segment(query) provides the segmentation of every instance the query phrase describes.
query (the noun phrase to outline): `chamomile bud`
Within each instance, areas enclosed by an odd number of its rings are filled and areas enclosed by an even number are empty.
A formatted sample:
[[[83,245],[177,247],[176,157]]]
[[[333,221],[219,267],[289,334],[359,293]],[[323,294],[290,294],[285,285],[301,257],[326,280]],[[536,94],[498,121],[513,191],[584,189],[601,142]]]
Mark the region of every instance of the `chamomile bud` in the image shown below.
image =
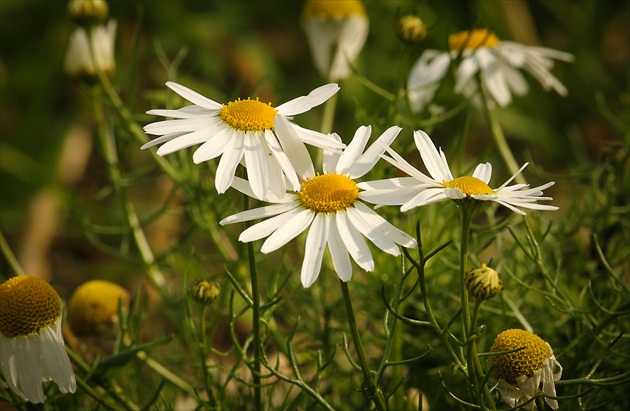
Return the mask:
[[[220,294],[220,285],[211,281],[203,280],[199,280],[194,283],[190,290],[190,294],[195,301],[203,305],[211,304]]]
[[[486,266],[486,264],[482,264],[480,268],[473,269],[466,273],[465,278],[465,284],[468,292],[476,298],[482,300],[484,300],[492,298],[499,294],[499,292],[503,290],[501,279],[501,275],[491,268]]]
[[[397,20],[394,26],[395,33],[398,39],[407,44],[412,44],[420,42],[426,38],[427,34],[427,30],[425,24],[418,16],[412,15],[406,15]]]

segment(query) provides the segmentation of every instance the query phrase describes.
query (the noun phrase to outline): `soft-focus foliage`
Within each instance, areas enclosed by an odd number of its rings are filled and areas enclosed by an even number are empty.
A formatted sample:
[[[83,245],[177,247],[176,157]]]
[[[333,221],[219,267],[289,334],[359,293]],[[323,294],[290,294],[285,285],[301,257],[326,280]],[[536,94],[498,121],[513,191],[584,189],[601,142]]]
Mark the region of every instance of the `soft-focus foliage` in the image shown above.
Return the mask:
[[[78,382],[76,394],[61,394],[54,384],[44,384],[48,409],[254,409],[259,402],[266,409],[368,409],[380,406],[370,395],[352,330],[358,330],[367,362],[390,410],[463,409],[492,397],[498,409],[507,409],[496,390],[482,392],[486,381],[474,381],[473,375],[490,376],[488,353],[497,334],[514,327],[532,332],[549,344],[564,371],[555,385],[560,409],[629,410],[630,319],[630,97],[628,93],[630,19],[629,2],[585,0],[469,1],[365,1],[370,30],[367,40],[335,98],[290,120],[307,129],[338,133],[347,145],[358,126],[372,126],[370,143],[391,126],[403,127],[391,148],[417,169],[428,175],[414,144],[413,131],[424,130],[447,155],[454,176],[471,176],[477,163],[493,163],[491,187],[497,187],[514,174],[493,137],[502,132],[518,165],[530,163],[521,175],[533,188],[555,180],[544,192],[560,210],[528,210],[524,217],[489,200],[475,211],[468,236],[462,234],[462,216],[455,202],[447,200],[401,212],[399,206],[380,206],[375,212],[420,242],[396,258],[371,245],[375,271],[368,273],[353,263],[352,279],[346,284],[357,324],[348,321],[348,306],[329,254],[325,253],[318,281],[306,290],[300,282],[306,235],[269,254],[260,253],[262,241],[238,242],[244,223],[222,227],[218,221],[244,210],[268,205],[230,188],[220,196],[215,189],[216,160],[195,164],[191,156],[197,146],[160,157],[139,147],[150,140],[141,127],[161,119],[145,112],[158,108],[178,109],[190,103],[164,86],[170,80],[221,102],[258,97],[263,102],[286,102],[326,83],[314,65],[301,22],[302,1],[109,1],[109,19],[116,21],[115,72],[78,79],[64,74],[64,61],[69,39],[77,26],[69,19],[67,1],[1,0],[0,5],[0,283],[20,271],[48,280],[66,303],[80,285],[90,280],[109,280],[128,290],[132,298],[119,306],[113,331],[97,336],[76,336],[66,324],[63,331]],[[450,33],[487,27],[503,40],[552,48],[574,55],[574,62],[557,61],[551,71],[569,92],[564,96],[548,92],[527,72],[528,94],[513,96],[509,105],[488,110],[454,92],[454,76],[448,72],[425,110],[415,114],[409,106],[406,87],[409,70],[426,49],[446,50]],[[464,329],[462,247],[466,242],[468,270],[484,264],[501,274],[502,291],[492,298],[470,298],[471,333]],[[427,37],[416,43],[400,42],[395,33],[395,23],[407,14],[421,17]],[[365,177],[365,181],[406,177],[383,159]],[[20,410],[27,407],[0,379],[0,409],[8,402]],[[308,145],[316,170],[321,170],[322,152]],[[539,392],[535,401],[539,409],[555,402]],[[219,286],[212,294],[194,287],[203,281]],[[465,375],[461,358],[478,358]],[[248,177],[240,165],[235,176]]]

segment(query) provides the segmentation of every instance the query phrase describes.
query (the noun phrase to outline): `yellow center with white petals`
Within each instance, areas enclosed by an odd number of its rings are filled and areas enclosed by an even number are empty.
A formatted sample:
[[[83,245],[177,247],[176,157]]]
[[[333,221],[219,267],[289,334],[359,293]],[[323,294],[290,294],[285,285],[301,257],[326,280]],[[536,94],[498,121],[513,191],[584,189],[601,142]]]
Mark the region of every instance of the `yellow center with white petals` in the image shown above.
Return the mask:
[[[0,332],[4,337],[11,338],[33,334],[47,327],[52,327],[60,318],[62,305],[59,295],[46,281],[30,276],[18,276],[11,278],[0,285]]]
[[[307,179],[302,185],[299,194],[299,199],[303,206],[316,212],[330,213],[342,210],[352,205],[357,199],[359,195],[359,189],[354,181],[345,175],[336,174],[326,174]]]
[[[274,121],[277,111],[270,103],[266,104],[261,102],[258,99],[254,100],[249,99],[245,100],[237,100],[223,105],[220,113],[220,117],[223,121],[236,130],[245,131],[261,131],[273,129],[274,125]]]
[[[468,49],[476,49],[480,47],[492,47],[500,43],[499,38],[492,32],[486,29],[477,29],[470,31],[463,31],[449,36],[449,46],[451,51],[458,51]]]
[[[364,17],[368,17],[363,4],[360,0],[308,0],[304,6],[302,14],[304,18],[328,18],[330,19],[347,17],[355,15]]]
[[[527,331],[519,329],[510,329],[499,334],[496,338],[491,348],[490,352],[497,352],[514,350],[522,347],[526,347],[520,351],[494,356],[488,357],[488,366],[495,365],[491,375],[496,379],[503,379],[509,383],[514,384],[517,377],[524,375],[529,377],[533,376],[534,371],[541,369],[546,361],[552,354],[551,350],[546,342],[536,335]]]
[[[456,188],[458,189],[468,196],[477,195],[490,194],[494,194],[494,191],[485,183],[481,180],[475,177],[469,176],[463,176],[455,179],[449,182],[443,181],[442,184],[445,188]]]

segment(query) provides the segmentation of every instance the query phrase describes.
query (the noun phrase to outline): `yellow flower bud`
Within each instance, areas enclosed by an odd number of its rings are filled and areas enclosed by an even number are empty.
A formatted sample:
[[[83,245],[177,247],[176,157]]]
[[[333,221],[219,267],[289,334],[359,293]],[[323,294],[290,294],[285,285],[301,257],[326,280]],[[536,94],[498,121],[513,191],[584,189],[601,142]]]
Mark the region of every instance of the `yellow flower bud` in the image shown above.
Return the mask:
[[[191,288],[190,293],[193,299],[199,303],[204,305],[212,303],[220,294],[220,288],[219,284],[209,281],[205,280],[201,280],[195,282]]]
[[[426,38],[427,32],[424,22],[417,16],[412,15],[408,15],[402,17],[395,22],[394,29],[395,33],[398,39],[405,43],[411,44],[420,42]]]
[[[465,278],[466,287],[470,294],[479,299],[484,300],[495,297],[503,288],[501,280],[501,275],[491,268],[486,266],[486,264],[482,264],[481,268],[476,268],[466,273]]]
[[[127,290],[118,285],[108,281],[94,280],[85,283],[78,287],[70,298],[68,305],[68,322],[73,332],[77,335],[99,334],[118,322],[119,301],[122,301],[123,308],[128,309],[130,296]]]
[[[90,25],[99,23],[105,21],[108,15],[108,6],[106,0],[71,0],[68,5],[68,13],[71,19],[77,23],[83,25]]]

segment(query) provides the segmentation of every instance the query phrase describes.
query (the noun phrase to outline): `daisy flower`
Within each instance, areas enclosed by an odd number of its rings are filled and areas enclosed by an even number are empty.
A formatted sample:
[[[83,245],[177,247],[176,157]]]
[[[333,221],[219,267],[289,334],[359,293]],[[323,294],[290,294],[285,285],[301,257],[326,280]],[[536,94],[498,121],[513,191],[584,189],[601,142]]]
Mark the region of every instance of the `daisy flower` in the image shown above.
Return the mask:
[[[304,287],[310,287],[319,275],[324,251],[327,245],[330,252],[335,270],[342,281],[350,281],[352,274],[351,258],[366,271],[374,271],[374,262],[364,236],[382,250],[392,255],[400,255],[397,244],[412,248],[416,243],[414,239],[388,222],[361,201],[363,194],[354,180],[370,171],[385,149],[395,138],[402,129],[394,126],[385,131],[368,149],[363,152],[371,133],[371,127],[362,126],[356,132],[352,141],[341,154],[328,151],[324,152],[323,174],[315,174],[311,162],[299,171],[302,182],[298,192],[288,192],[282,197],[268,196],[267,201],[274,204],[235,214],[220,221],[223,225],[263,218],[269,218],[241,232],[239,241],[249,242],[267,237],[260,250],[265,254],[278,249],[309,228],[305,246],[305,252],[301,273],[301,280]],[[235,178],[234,187],[251,196],[251,190],[244,180]]]
[[[385,148],[392,157],[383,155],[384,159],[410,176],[406,177],[360,183],[359,188],[372,190],[363,195],[364,200],[379,205],[401,205],[401,211],[405,211],[449,198],[455,200],[470,198],[480,201],[493,201],[500,204],[521,215],[527,214],[519,208],[543,210],[557,210],[558,207],[535,203],[540,200],[552,200],[552,197],[542,197],[543,190],[552,186],[555,182],[550,182],[534,188],[529,188],[527,184],[507,185],[529,164],[526,163],[509,179],[498,188],[493,189],[488,185],[492,172],[492,167],[490,163],[479,164],[472,175],[454,178],[451,172],[445,155],[442,150],[438,151],[428,135],[422,131],[414,131],[414,140],[423,161],[431,177],[424,174],[416,169],[389,147]]]
[[[327,84],[312,91],[306,96],[299,97],[276,107],[262,102],[257,99],[237,100],[223,104],[211,100],[177,83],[167,82],[168,87],[193,104],[176,110],[161,109],[151,110],[147,113],[176,119],[147,124],[144,129],[147,134],[161,136],[144,145],[142,149],[161,144],[156,153],[161,156],[201,143],[192,156],[196,164],[221,156],[215,178],[215,187],[220,194],[225,192],[232,183],[237,166],[242,160],[247,170],[247,176],[256,198],[263,199],[269,188],[276,196],[286,192],[286,179],[292,189],[297,190],[300,186],[294,163],[308,154],[304,142],[317,147],[333,150],[346,146],[328,135],[302,128],[290,122],[293,116],[307,111],[325,102],[339,90],[338,84]],[[278,132],[279,128],[287,132]]]
[[[470,98],[478,95],[477,74],[480,74],[481,85],[499,106],[507,106],[511,102],[512,94],[525,95],[528,91],[528,86],[524,76],[519,70],[529,73],[547,90],[554,90],[563,97],[567,94],[567,90],[558,79],[550,73],[555,60],[570,62],[574,60],[571,54],[548,48],[529,46],[509,41],[502,41],[492,32],[486,29],[478,29],[470,31],[464,31],[449,36],[449,51],[426,50],[412,68],[408,78],[408,93],[411,106],[414,111],[421,111],[431,102],[440,82],[446,74],[453,60],[457,61],[455,71],[455,92]]]
[[[350,74],[350,65],[354,62],[361,51],[367,38],[369,27],[369,21],[364,6],[360,0],[307,0],[304,6],[302,14],[302,25],[311,50],[314,63],[321,76],[328,81],[337,81],[347,78]]]
[[[16,276],[0,284],[0,364],[9,387],[23,399],[35,403],[43,403],[46,399],[41,382],[54,381],[63,393],[74,393],[76,389],[76,380],[65,347],[61,331],[62,302],[58,294],[47,282],[33,276]]]
[[[105,25],[96,25],[91,28],[89,32],[83,27],[77,27],[70,38],[67,53],[65,59],[65,69],[68,74],[76,76],[96,76],[98,72],[108,73],[109,74],[115,72],[115,46],[116,28],[117,24],[115,20],[111,20]]]
[[[556,359],[549,344],[536,335],[522,329],[511,329],[498,334],[491,348],[491,352],[498,352],[514,350],[524,347],[523,349],[514,352],[492,356],[488,358],[488,365],[493,367],[491,377],[497,381],[497,388],[501,394],[502,400],[513,407],[528,401],[538,394],[539,388],[542,382],[542,391],[546,396],[545,400],[550,407],[555,410],[558,408],[558,402],[552,398],[556,396],[555,382],[561,378],[562,367]],[[531,409],[536,408],[535,401],[531,401],[524,407]],[[554,364],[559,370],[554,374]]]

